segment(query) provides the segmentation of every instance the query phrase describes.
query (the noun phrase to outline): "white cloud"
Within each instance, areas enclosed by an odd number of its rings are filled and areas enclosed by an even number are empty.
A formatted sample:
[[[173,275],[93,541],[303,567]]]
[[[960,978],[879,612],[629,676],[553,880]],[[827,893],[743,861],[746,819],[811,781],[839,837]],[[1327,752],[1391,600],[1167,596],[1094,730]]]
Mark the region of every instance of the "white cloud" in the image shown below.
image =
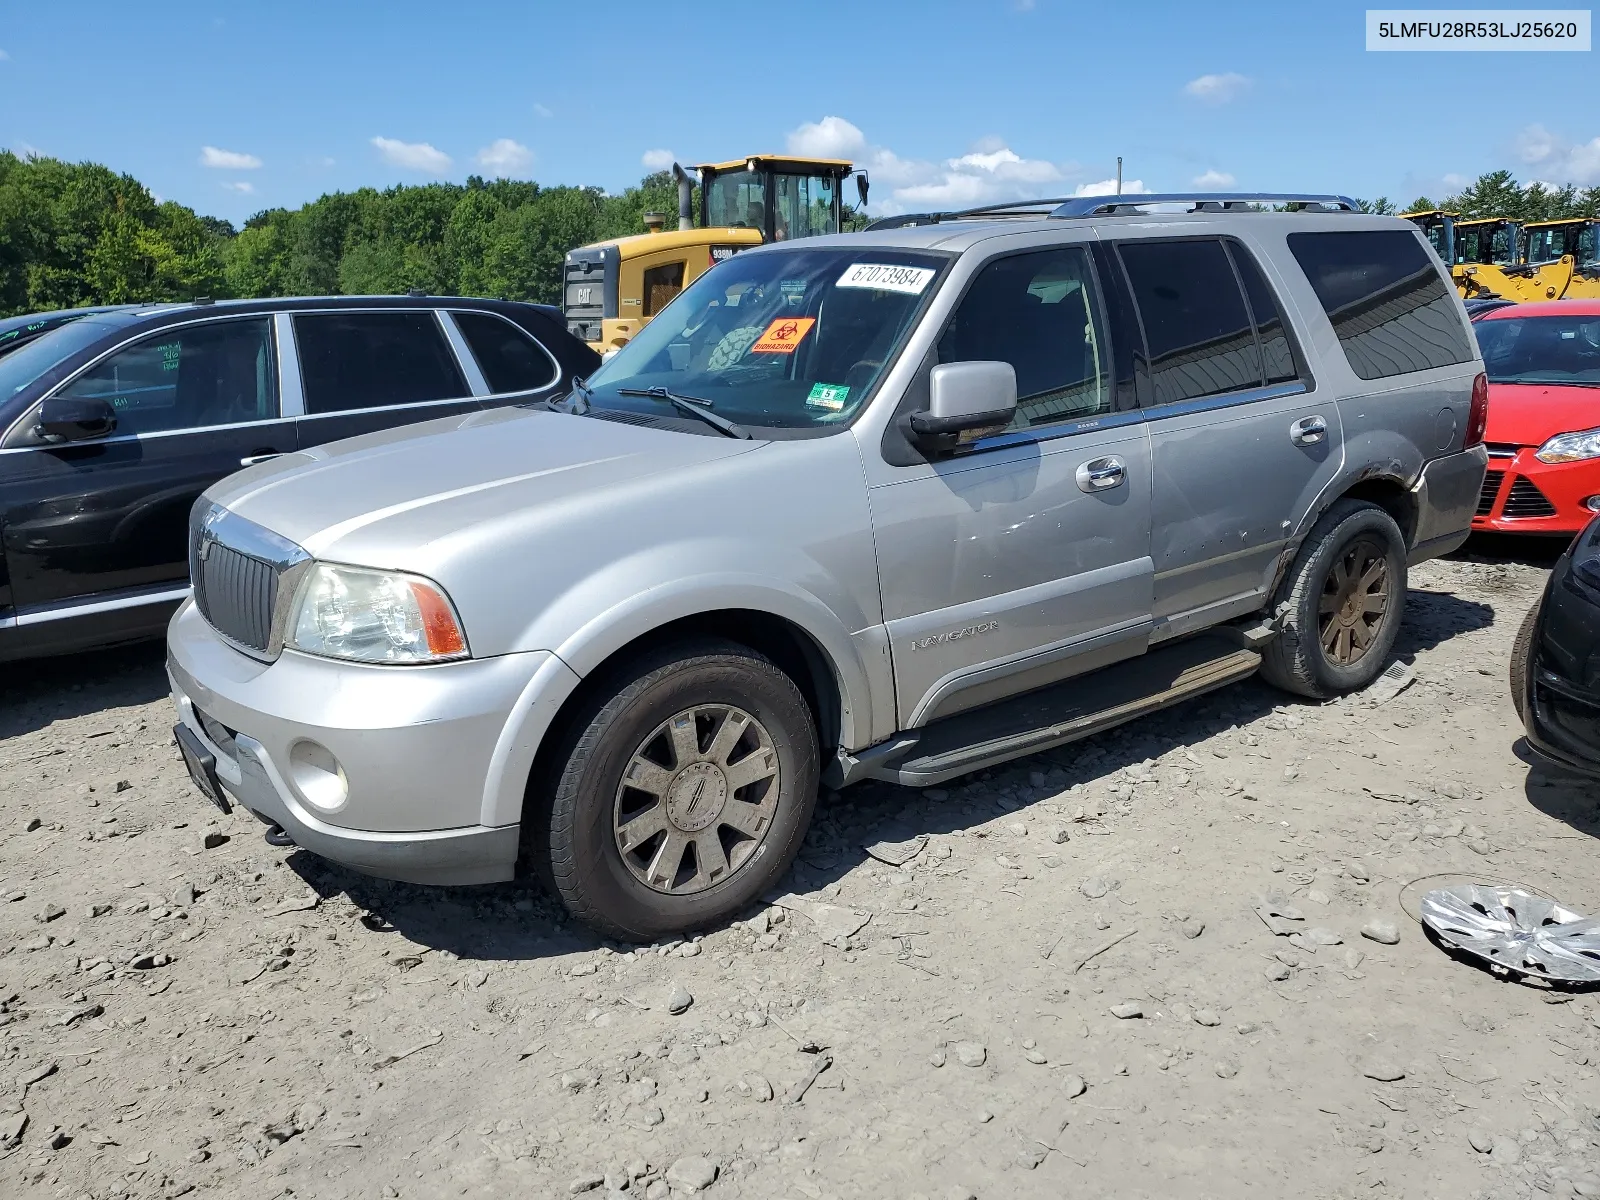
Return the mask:
[[[533,165],[534,155],[529,148],[509,138],[500,138],[478,152],[476,159],[479,165],[500,177],[508,177],[515,173],[525,172]]]
[[[448,171],[453,161],[451,157],[427,143],[408,143],[394,139],[378,136],[369,141],[379,152],[386,162],[398,167],[431,175],[442,175]]]
[[[903,158],[889,148],[872,144],[858,127],[839,116],[825,116],[819,121],[802,124],[787,136],[787,152],[801,156],[848,159],[867,170],[876,189],[872,205],[875,212],[890,214],[916,209],[951,209],[1035,197],[1052,189],[1045,185],[1061,183],[1077,172],[1076,165],[1024,158],[997,136],[984,137],[965,154],[938,161]]]
[[[645,151],[641,158],[641,163],[647,170],[654,171],[668,170],[677,159],[671,150],[658,148]]]
[[[1144,194],[1150,191],[1140,179],[1124,179],[1119,194],[1115,177],[1104,180],[1081,184],[1075,188],[1074,195],[1082,197],[1087,196],[1099,196]]]
[[[262,160],[251,154],[221,149],[211,146],[203,146],[199,161],[202,166],[215,169],[238,170],[247,170],[258,169],[263,165]]]
[[[553,111],[542,103],[535,103],[533,106],[533,111],[535,115],[543,119],[549,119],[553,117]]]
[[[8,53],[2,49],[0,49],[0,61],[7,61],[10,57]]]
[[[1221,190],[1233,188],[1236,183],[1236,177],[1230,173],[1209,169],[1192,179],[1192,183],[1194,187],[1207,190]]]
[[[1526,127],[1516,138],[1514,147],[1521,160],[1538,171],[1541,177],[1556,180],[1560,185],[1571,184],[1582,186],[1600,185],[1600,136],[1583,143],[1573,143],[1538,124]]]
[[[251,182],[245,181],[232,181],[221,183],[223,188],[243,194],[253,194],[255,190],[254,186]]]
[[[1249,78],[1236,72],[1201,75],[1186,84],[1184,90],[1189,96],[1207,103],[1222,104],[1233,100],[1247,89],[1251,82]]]
[[[1021,13],[1033,11],[1036,6],[1036,0],[1014,0],[1013,7],[1014,11]]]

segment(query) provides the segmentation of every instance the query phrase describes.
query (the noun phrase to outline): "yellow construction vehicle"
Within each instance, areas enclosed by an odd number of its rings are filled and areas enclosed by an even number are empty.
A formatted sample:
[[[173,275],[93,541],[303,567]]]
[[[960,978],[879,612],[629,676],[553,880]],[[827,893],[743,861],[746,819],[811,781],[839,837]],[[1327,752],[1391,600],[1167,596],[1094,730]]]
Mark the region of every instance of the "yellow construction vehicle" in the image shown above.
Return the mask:
[[[1570,298],[1600,298],[1600,218],[1572,218],[1561,220],[1529,223],[1525,226],[1526,246],[1526,276],[1520,280],[1520,294],[1508,294],[1507,298],[1522,301]]]
[[[861,205],[867,203],[868,176],[843,160],[754,155],[747,158],[698,166],[699,225],[694,222],[694,180],[675,162],[672,169],[679,191],[678,229],[666,232],[662,214],[646,213],[647,232],[569,250],[564,261],[563,307],[569,330],[599,352],[607,353],[627,343],[663,306],[702,272],[742,249],[770,241],[838,233],[843,219],[843,182],[854,174]]]
[[[1504,296],[1512,299],[1511,291],[1518,287],[1517,276],[1521,258],[1521,223],[1502,217],[1462,220],[1459,213],[1447,210],[1428,210],[1401,214],[1422,229],[1441,259],[1449,268],[1452,278],[1463,298]]]

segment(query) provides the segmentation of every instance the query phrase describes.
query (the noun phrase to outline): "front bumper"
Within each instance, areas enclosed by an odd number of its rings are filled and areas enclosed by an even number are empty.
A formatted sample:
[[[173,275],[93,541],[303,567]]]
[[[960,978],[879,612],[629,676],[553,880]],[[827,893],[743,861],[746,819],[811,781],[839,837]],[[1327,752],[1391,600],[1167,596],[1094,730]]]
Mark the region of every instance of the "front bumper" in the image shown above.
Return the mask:
[[[287,651],[271,664],[250,659],[225,644],[189,602],[173,617],[168,636],[168,670],[179,718],[217,758],[217,775],[228,794],[259,816],[282,826],[301,847],[367,874],[423,884],[483,884],[512,878],[518,853],[519,824],[482,821],[499,810],[485,798],[495,787],[495,755],[538,670],[553,657],[539,652],[424,667],[375,667],[339,662]],[[338,770],[331,772],[316,746],[331,757]]]
[[[1540,756],[1568,768],[1600,777],[1600,588],[1576,576],[1569,554],[1557,564],[1547,587],[1535,635],[1523,721],[1528,742]],[[1600,521],[1595,522],[1595,540],[1600,542]]]
[[[1523,447],[1510,454],[1492,454],[1472,525],[1475,531],[1484,531],[1571,536],[1585,527],[1595,516],[1595,511],[1584,506],[1584,500],[1600,494],[1600,459],[1547,465],[1535,457],[1537,447]]]

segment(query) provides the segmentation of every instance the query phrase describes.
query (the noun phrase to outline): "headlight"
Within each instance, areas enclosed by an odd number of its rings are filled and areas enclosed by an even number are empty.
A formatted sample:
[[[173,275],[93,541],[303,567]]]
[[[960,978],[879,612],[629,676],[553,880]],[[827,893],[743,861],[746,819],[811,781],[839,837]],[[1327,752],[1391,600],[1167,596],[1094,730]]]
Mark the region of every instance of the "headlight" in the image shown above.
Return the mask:
[[[404,664],[439,662],[468,656],[466,638],[449,599],[435,583],[408,573],[316,563],[301,583],[288,645],[307,653],[362,662]]]
[[[1561,434],[1549,439],[1536,453],[1535,457],[1546,464],[1557,464],[1600,457],[1600,428],[1586,431]]]

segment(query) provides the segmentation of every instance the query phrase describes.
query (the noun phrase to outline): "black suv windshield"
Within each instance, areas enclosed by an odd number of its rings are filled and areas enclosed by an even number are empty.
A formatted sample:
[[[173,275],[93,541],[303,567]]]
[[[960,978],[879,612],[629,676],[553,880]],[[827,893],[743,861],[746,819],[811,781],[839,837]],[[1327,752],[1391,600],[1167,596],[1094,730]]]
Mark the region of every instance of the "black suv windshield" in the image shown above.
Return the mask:
[[[1600,385],[1600,316],[1564,315],[1483,320],[1474,325],[1489,380],[1496,383],[1546,383]]]
[[[713,409],[717,414],[754,429],[818,429],[850,420],[893,358],[948,259],[940,255],[837,247],[743,253],[704,273],[589,379],[591,405],[670,416],[672,407],[657,398],[621,394],[659,387]]]

